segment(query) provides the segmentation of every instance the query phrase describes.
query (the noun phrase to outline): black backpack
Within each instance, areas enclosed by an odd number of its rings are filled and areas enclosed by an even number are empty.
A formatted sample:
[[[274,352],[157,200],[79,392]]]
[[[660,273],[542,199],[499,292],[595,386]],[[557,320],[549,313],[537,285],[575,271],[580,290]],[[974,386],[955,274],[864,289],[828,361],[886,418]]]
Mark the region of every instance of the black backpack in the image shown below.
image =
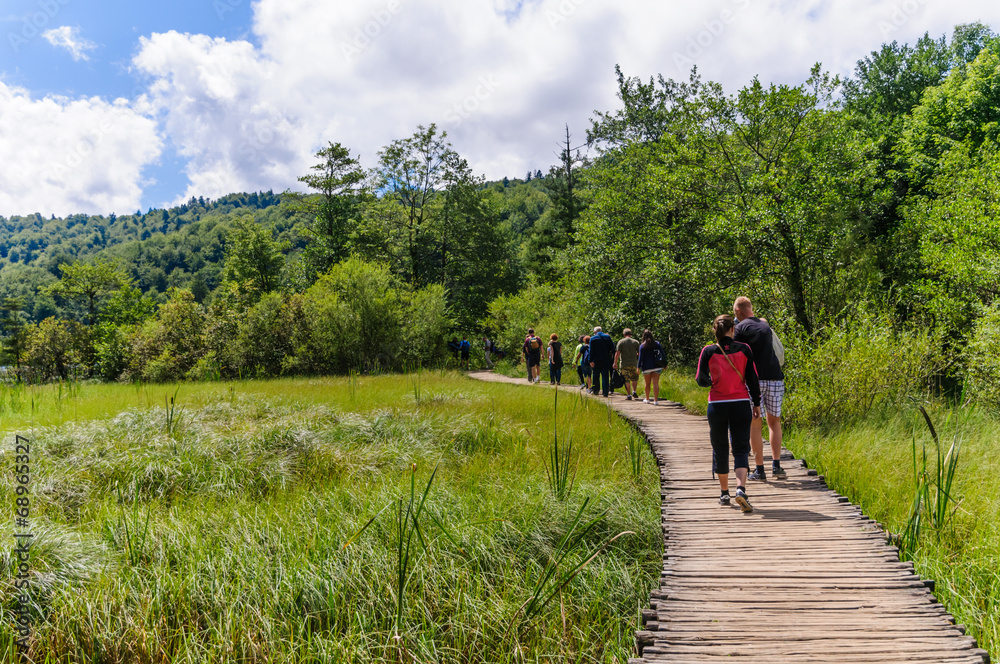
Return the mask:
[[[624,378],[618,370],[612,368],[610,376],[610,384],[611,390],[616,390],[624,386],[625,386],[626,382]]]

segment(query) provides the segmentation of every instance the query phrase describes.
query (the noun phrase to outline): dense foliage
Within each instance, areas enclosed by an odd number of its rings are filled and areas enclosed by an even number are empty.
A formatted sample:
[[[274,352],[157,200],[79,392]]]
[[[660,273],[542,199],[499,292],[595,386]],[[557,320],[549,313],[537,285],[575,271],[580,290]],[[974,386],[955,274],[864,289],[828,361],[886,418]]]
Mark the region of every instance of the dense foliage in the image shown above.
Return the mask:
[[[165,380],[382,370],[432,364],[445,360],[447,336],[476,330],[491,301],[518,291],[526,278],[522,246],[565,197],[560,174],[489,183],[476,176],[433,124],[384,148],[375,169],[366,172],[347,148],[334,143],[316,153],[320,162],[302,179],[308,193],[230,195],[218,201],[192,200],[181,207],[122,217],[75,217],[45,221],[39,215],[1,220],[8,233],[0,248],[0,276],[6,360],[22,379],[37,380],[64,379],[73,374],[113,380]],[[544,253],[545,241],[533,245]]]
[[[521,179],[484,183],[433,123],[382,148],[369,170],[349,148],[335,142],[316,152],[317,164],[300,178],[306,192],[241,194],[123,217],[19,218],[1,220],[0,277],[7,361],[24,375],[46,380],[75,371],[110,379],[156,380],[397,368],[443,361],[447,337],[490,333],[516,357],[526,326],[572,338],[599,324],[609,329],[651,327],[678,365],[691,364],[713,315],[729,310],[735,296],[747,293],[792,346],[792,372],[823,366],[823,374],[797,374],[800,389],[857,374],[850,352],[839,352],[835,363],[814,361],[824,349],[849,348],[861,328],[892,344],[916,344],[926,369],[906,379],[898,396],[935,387],[995,403],[996,363],[991,361],[1000,277],[1000,231],[995,218],[1000,160],[1000,42],[988,26],[960,25],[950,38],[924,36],[914,45],[886,44],[860,61],[852,77],[842,81],[814,65],[797,85],[752,81],[733,93],[693,72],[687,80],[630,78],[618,69],[620,108],[596,113],[582,155],[567,126],[559,164]],[[807,421],[840,412],[815,405]]]

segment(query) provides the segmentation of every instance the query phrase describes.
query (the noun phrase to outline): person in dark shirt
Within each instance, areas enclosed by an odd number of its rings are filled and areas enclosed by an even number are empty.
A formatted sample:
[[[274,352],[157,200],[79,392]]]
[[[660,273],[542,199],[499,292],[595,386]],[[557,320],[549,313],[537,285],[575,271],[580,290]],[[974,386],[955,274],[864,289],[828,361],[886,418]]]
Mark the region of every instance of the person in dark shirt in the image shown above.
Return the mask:
[[[762,411],[766,417],[772,454],[772,476],[777,479],[784,479],[787,475],[780,463],[782,445],[781,408],[784,392],[784,377],[779,360],[773,350],[773,332],[765,320],[755,317],[751,300],[746,297],[738,297],[734,304],[734,312],[738,321],[735,328],[735,339],[748,345],[751,349],[760,383],[762,399]],[[756,469],[749,477],[755,480],[766,480],[762,434],[762,419],[755,419],[751,427],[751,446],[755,457]]]
[[[654,337],[650,329],[645,329],[642,336],[643,340],[640,346],[637,361],[637,369],[642,372],[645,383],[645,397],[643,403],[650,403],[650,393],[652,385],[653,405],[658,405],[659,387],[659,378],[664,366],[665,356],[662,346]]]
[[[471,345],[466,336],[463,336],[460,346],[461,362],[460,367],[468,371],[470,367],[470,361]]]
[[[608,397],[610,392],[610,376],[615,345],[610,336],[602,332],[602,327],[596,326],[589,342],[590,352],[589,362],[593,370],[593,392],[596,396],[600,391],[604,397]]]
[[[695,381],[702,387],[710,387],[707,414],[713,451],[714,471],[718,476],[721,492],[720,505],[730,505],[729,482],[729,449],[731,444],[738,487],[735,500],[745,514],[752,511],[745,485],[749,470],[750,434],[752,422],[760,418],[760,391],[752,353],[749,346],[734,340],[734,321],[731,316],[721,315],[714,320],[713,327],[717,342],[702,348]]]
[[[528,379],[530,383],[538,383],[540,379],[540,365],[541,349],[543,344],[541,339],[535,335],[535,329],[529,328],[523,347],[523,351],[528,372]]]
[[[550,384],[561,385],[561,374],[563,365],[562,350],[562,344],[558,339],[558,335],[554,333],[550,335],[550,341],[547,350],[547,354],[549,362],[550,376]]]

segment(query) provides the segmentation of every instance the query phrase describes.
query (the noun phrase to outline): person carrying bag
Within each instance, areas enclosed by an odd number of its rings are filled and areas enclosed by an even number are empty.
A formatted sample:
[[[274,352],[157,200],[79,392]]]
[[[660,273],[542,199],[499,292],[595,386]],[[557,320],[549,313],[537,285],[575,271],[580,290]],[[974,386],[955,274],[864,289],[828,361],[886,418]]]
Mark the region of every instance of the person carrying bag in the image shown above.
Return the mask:
[[[734,340],[735,323],[732,316],[721,315],[712,323],[717,342],[704,347],[699,358],[696,380],[701,387],[710,387],[707,412],[710,429],[710,440],[713,451],[713,472],[718,475],[721,492],[719,503],[724,506],[730,505],[729,480],[729,454],[731,446],[738,487],[735,500],[745,514],[753,511],[746,490],[746,481],[749,473],[750,437],[751,422],[760,418],[760,389],[752,352],[748,345]]]

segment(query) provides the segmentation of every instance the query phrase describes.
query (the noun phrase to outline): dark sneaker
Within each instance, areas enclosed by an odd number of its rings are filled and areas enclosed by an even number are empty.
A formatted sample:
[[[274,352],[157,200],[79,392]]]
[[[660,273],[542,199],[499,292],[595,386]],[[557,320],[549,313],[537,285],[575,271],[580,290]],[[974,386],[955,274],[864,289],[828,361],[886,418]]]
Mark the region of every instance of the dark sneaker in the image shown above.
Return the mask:
[[[730,495],[727,493],[721,495],[719,499],[720,505],[725,506],[730,506]]]
[[[744,490],[742,489],[738,489],[735,497],[735,501],[740,507],[743,513],[751,513],[753,509]]]
[[[757,469],[748,476],[750,480],[766,481],[766,475],[763,470]]]
[[[638,396],[637,392],[633,392],[632,395],[633,398],[636,399],[638,398]]]
[[[779,466],[775,467],[772,467],[772,476],[776,479],[787,479],[787,474],[784,469]]]
[[[626,396],[626,400],[630,401],[634,398],[632,396],[627,394]]]

